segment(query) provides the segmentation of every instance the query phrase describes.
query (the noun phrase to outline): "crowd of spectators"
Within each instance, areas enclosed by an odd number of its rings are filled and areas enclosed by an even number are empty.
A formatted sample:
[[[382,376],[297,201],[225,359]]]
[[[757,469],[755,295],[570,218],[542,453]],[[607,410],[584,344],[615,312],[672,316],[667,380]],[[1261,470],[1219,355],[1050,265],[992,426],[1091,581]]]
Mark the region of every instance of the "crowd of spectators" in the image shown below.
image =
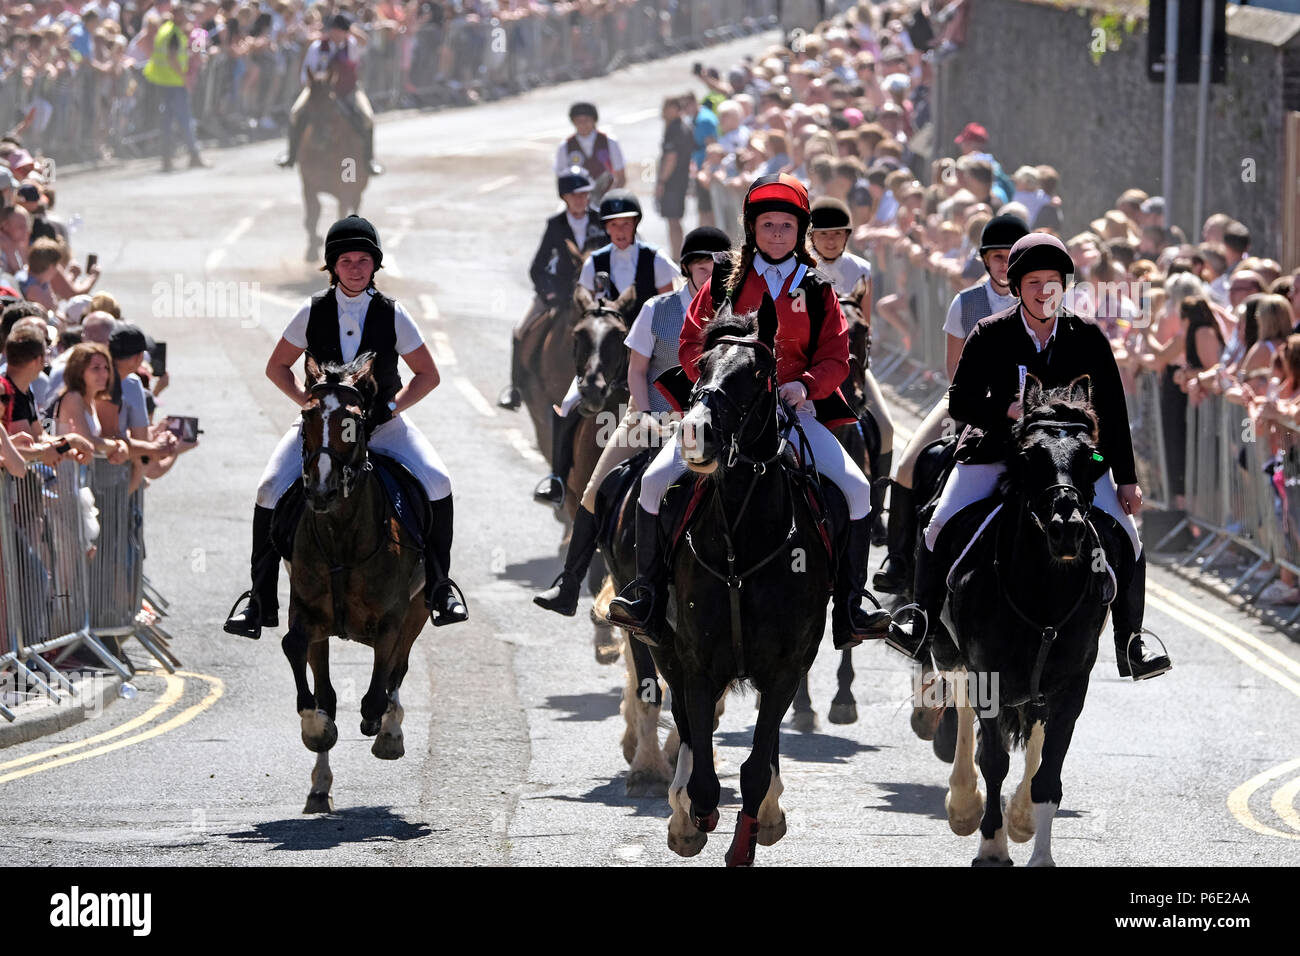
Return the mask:
[[[1015,212],[1035,231],[1047,231],[1064,240],[1077,267],[1072,286],[1064,292],[1066,309],[1096,321],[1107,332],[1127,385],[1134,390],[1140,373],[1158,376],[1158,410],[1163,424],[1170,506],[1185,508],[1187,409],[1213,394],[1247,407],[1260,441],[1269,442],[1279,516],[1294,541],[1289,559],[1299,560],[1300,491],[1300,459],[1294,449],[1300,434],[1300,272],[1286,273],[1278,262],[1252,250],[1249,225],[1217,212],[1190,238],[1167,218],[1163,197],[1127,188],[1107,210],[1072,210],[1067,186],[1052,167],[1015,154],[1014,144],[994,144],[978,117],[971,117],[950,147],[934,142],[931,89],[934,65],[961,45],[960,4],[930,14],[927,4],[886,2],[860,5],[785,44],[722,68],[696,65],[703,95],[687,94],[665,118],[688,125],[696,140],[690,166],[697,218],[738,234],[740,202],[754,177],[775,172],[789,172],[805,182],[811,198],[834,196],[850,206],[854,224],[849,250],[870,259],[889,293],[876,298],[875,313],[900,333],[905,352],[928,323],[943,323],[943,314],[917,314],[933,301],[907,294],[908,277],[920,271],[954,292],[982,278],[984,270],[977,253],[981,230],[993,215]],[[1259,596],[1263,603],[1300,604],[1298,582],[1286,571]],[[1245,455],[1223,467],[1246,467]]]

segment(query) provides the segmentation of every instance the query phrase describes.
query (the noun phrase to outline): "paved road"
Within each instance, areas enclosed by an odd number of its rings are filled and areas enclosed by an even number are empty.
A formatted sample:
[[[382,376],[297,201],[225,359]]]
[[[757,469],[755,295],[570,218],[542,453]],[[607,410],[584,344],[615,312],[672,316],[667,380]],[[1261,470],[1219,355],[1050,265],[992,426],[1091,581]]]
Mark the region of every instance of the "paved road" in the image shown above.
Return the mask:
[[[491,406],[506,374],[509,329],[530,302],[525,267],[554,201],[549,167],[569,101],[594,96],[632,163],[633,185],[656,152],[660,96],[686,88],[692,56],[635,67],[591,85],[572,84],[465,111],[384,118],[376,142],[390,172],[371,186],[363,209],[382,229],[387,265],[379,284],[408,305],[436,350],[444,383],[412,416],[438,446],[456,481],[456,575],[470,596],[473,618],[467,625],[421,636],[405,686],[407,758],[394,764],[375,760],[357,729],[357,706],[370,672],[366,648],[339,643],[332,649],[342,735],[333,753],[337,814],[302,817],[312,758],[300,744],[290,672],[273,636],[255,644],[220,634],[220,622],[245,582],[251,499],[260,468],[295,412],[261,375],[264,359],[296,305],[322,281],[307,262],[296,178],[271,166],[277,143],[211,154],[216,169],[163,176],[146,167],[68,177],[59,188],[62,212],[86,217],[74,241],[79,254],[95,251],[130,316],[169,342],[175,381],[164,408],[202,417],[204,444],[150,492],[147,526],[150,575],[175,608],[169,623],[186,674],[139,677],[140,696],[59,735],[0,752],[0,843],[13,863],[249,863],[719,864],[725,837],[688,862],[665,847],[666,800],[626,798],[619,711],[622,670],[595,662],[586,618],[562,619],[533,608],[529,599],[556,572],[560,525],[527,494],[540,472],[526,418]],[[1300,819],[1294,806],[1300,771],[1300,648],[1161,570],[1154,570],[1149,625],[1166,638],[1178,666],[1169,676],[1138,686],[1119,681],[1106,640],[1066,769],[1066,807],[1055,830],[1059,864],[1300,864]],[[908,729],[910,673],[899,657],[877,647],[856,654],[859,722],[843,728],[825,723],[836,663],[828,647],[811,674],[822,731],[782,736],[789,837],[759,852],[760,863],[967,864],[975,845],[948,832],[941,804],[948,771]],[[717,738],[728,832],[753,712],[753,698],[733,699]],[[239,308],[186,307],[187,283],[229,284],[246,297]],[[751,39],[704,56],[721,65],[761,45]],[[651,242],[665,242],[663,223],[651,214],[644,230]]]

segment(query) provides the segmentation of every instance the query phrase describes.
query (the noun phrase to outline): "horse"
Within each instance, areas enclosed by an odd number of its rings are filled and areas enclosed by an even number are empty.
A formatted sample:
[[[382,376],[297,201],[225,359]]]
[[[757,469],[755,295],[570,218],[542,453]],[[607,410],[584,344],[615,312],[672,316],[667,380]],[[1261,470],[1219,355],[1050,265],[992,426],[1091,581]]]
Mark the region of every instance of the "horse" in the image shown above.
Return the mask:
[[[298,166],[305,211],[304,223],[309,239],[305,260],[311,262],[319,258],[323,241],[316,231],[321,210],[320,193],[331,195],[338,201],[338,218],[357,213],[370,176],[368,164],[364,160],[364,143],[360,134],[347,119],[333,92],[328,72],[309,73],[309,95],[305,107],[305,125],[299,149],[300,155]]]
[[[717,704],[730,688],[747,682],[759,691],[760,699],[752,750],[740,771],[742,803],[726,864],[746,867],[754,862],[756,844],[770,845],[785,836],[787,822],[780,806],[779,726],[815,656],[824,633],[827,601],[834,578],[832,559],[799,477],[786,464],[790,449],[778,426],[778,396],[774,345],[778,314],[766,295],[756,316],[736,317],[725,302],[708,326],[699,377],[678,435],[689,472],[704,476],[706,498],[675,556],[669,558],[668,640],[651,654],[670,688],[672,713],[680,738],[675,775],[669,790],[668,846],[683,857],[698,854],[719,821],[720,786],[714,766],[712,736]]]
[[[1086,375],[1065,387],[1044,391],[1031,375],[1025,389],[1022,418],[1013,426],[1014,451],[1009,456],[997,508],[973,507],[951,519],[935,551],[943,566],[951,566],[947,622],[955,641],[937,634],[932,652],[942,667],[956,671],[956,752],[945,804],[951,830],[961,836],[980,830],[981,838],[974,865],[1011,866],[1006,837],[1020,843],[1037,834],[1029,866],[1052,866],[1051,825],[1062,798],[1061,769],[1080,713],[1115,583],[1106,559],[1119,560],[1128,546],[1112,521],[1090,521],[1095,480],[1100,476],[1096,417],[1091,407]],[[1009,768],[1009,745],[1025,746],[1025,775],[1010,802],[1005,821],[999,793]],[[981,742],[978,761],[989,794],[986,802],[976,784],[974,734],[977,708]]]
[[[318,366],[309,354],[306,359],[306,382],[311,398],[302,413],[302,489],[307,503],[296,523],[289,566],[291,591],[287,631],[281,645],[294,673],[303,744],[317,756],[304,813],[330,812],[333,808],[329,751],[337,743],[336,695],[328,674],[328,638],[333,635],[374,648],[374,666],[369,687],[361,702],[361,734],[375,738],[371,753],[388,761],[404,756],[399,688],[407,671],[409,651],[429,616],[423,603],[424,577],[422,549],[392,512],[367,448],[364,420],[377,395],[370,352],[347,364]],[[314,689],[307,684],[306,664],[311,663]]]

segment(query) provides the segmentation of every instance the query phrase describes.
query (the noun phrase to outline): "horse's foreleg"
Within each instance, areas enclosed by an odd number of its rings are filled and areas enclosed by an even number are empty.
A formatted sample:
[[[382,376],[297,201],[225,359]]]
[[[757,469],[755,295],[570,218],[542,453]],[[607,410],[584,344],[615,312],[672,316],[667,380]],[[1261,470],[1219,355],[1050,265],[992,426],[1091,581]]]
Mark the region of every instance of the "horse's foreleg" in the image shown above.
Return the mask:
[[[738,815],[732,843],[726,855],[726,863],[728,867],[750,866],[753,862],[760,829],[767,829],[765,844],[773,843],[784,834],[785,826],[784,814],[779,805],[779,796],[782,789],[777,768],[774,764],[779,742],[780,723],[795,698],[800,685],[806,683],[806,673],[793,680],[786,680],[767,689],[762,695],[750,756],[741,764],[740,773],[742,808]]]
[[[301,714],[305,711],[315,712],[316,708],[316,699],[308,683],[306,674],[309,640],[307,633],[301,629],[291,607],[290,614],[290,624],[282,640],[282,650],[289,661],[293,673],[297,695],[297,711]]]
[[[308,238],[308,246],[305,259],[312,262],[316,261],[321,245],[321,241],[317,231],[321,209],[320,202],[315,190],[307,185],[305,179],[303,183],[304,223]]]
[[[851,687],[855,674],[852,664],[852,648],[845,648],[841,653],[841,661],[836,671],[838,688],[829,711],[828,718],[831,723],[841,725],[855,723],[858,718],[856,703]]]
[[[427,612],[420,597],[411,601],[390,656],[386,684],[386,705],[381,721],[379,732],[372,746],[372,754],[381,759],[398,759],[404,755],[404,737],[402,727],[404,710],[400,702],[399,690],[408,670],[410,650],[427,620]]]
[[[920,740],[930,741],[934,739],[945,711],[946,695],[944,689],[944,678],[925,663],[918,663],[914,669],[913,704],[911,719],[911,729]]]
[[[386,636],[377,638],[374,647],[374,661],[371,680],[368,689],[361,701],[361,717],[360,730],[363,735],[369,737],[377,736],[381,728],[382,719],[389,706],[389,679],[393,669],[394,644],[397,635],[391,632]]]
[[[329,750],[321,750],[317,755],[316,762],[311,775],[312,784],[303,813],[307,814],[333,812],[334,806],[331,793],[333,778],[329,763]]]
[[[328,640],[322,637],[310,642],[306,655],[311,666],[315,691],[313,706],[306,708],[300,708],[301,734],[304,745],[311,751],[319,753],[330,750],[337,741],[338,734],[334,718],[336,709],[336,695],[329,678],[328,657]]]
[[[1026,745],[1024,775],[1008,806],[1006,824],[1009,838],[1018,843],[1027,842],[1034,834],[1034,821],[1030,791],[1032,781],[1040,765],[1044,741],[1044,723],[1040,720],[1034,722]]]
[[[1044,734],[1041,762],[1031,784],[1034,826],[1036,835],[1034,847],[1028,866],[1055,866],[1051,851],[1051,828],[1054,816],[1061,803],[1062,795],[1061,771],[1077,719],[1082,710],[1086,696],[1088,675],[1086,673],[1077,679],[1057,698],[1052,700]]]
[[[968,698],[964,672],[958,672],[960,676],[955,679],[957,734],[955,753],[945,805],[951,830],[959,836],[967,836],[975,831],[983,814],[984,798],[978,787],[974,754],[974,736],[975,712]]]
[[[690,857],[698,854],[707,841],[707,833],[701,831],[696,825],[690,798],[687,791],[693,772],[694,763],[690,729],[680,688],[672,693],[672,711],[680,739],[677,751],[675,773],[669,788],[669,801],[672,811],[668,826],[667,842],[670,849],[682,857]]]
[[[1001,804],[1001,789],[1009,768],[1009,756],[1003,744],[999,726],[999,717],[980,717],[981,737],[979,751],[979,765],[986,785],[988,797],[980,827],[981,837],[978,854],[971,864],[977,866],[1008,866],[1012,864],[1007,847],[1007,830],[1005,829]]]
[[[695,824],[701,831],[710,832],[717,826],[720,785],[716,772],[712,742],[717,699],[707,677],[700,673],[688,677],[683,690],[693,756],[693,768],[687,788]]]
[[[759,845],[770,846],[780,840],[786,833],[785,814],[779,803],[779,799],[784,789],[780,773],[779,756],[779,735],[773,746],[771,769],[771,778],[766,795],[759,807],[758,814],[759,831],[757,841]]]
[[[625,657],[629,658],[628,669],[629,678],[625,693],[624,713],[632,746],[629,761],[630,765],[626,788],[628,796],[665,796],[674,771],[659,744],[659,722],[662,706],[662,690],[648,647],[639,641],[628,640],[635,645]],[[625,755],[629,740],[625,735]]]
[[[808,683],[808,675],[805,671],[796,685],[793,697],[793,717],[792,724],[795,730],[801,733],[815,733],[818,729],[818,722],[816,714],[812,707]],[[762,702],[760,698],[758,710],[762,712]]]

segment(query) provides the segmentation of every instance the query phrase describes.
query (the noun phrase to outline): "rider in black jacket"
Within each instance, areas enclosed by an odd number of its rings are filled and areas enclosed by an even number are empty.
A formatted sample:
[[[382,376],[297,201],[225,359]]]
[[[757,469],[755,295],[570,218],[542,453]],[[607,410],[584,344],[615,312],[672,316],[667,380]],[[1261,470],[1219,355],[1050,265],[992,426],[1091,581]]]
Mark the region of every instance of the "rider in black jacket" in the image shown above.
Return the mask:
[[[993,494],[1012,447],[1012,423],[1021,416],[1021,373],[1035,375],[1045,389],[1067,385],[1078,376],[1090,376],[1092,406],[1098,418],[1099,449],[1110,470],[1096,481],[1094,507],[1110,515],[1128,535],[1134,554],[1133,573],[1117,583],[1119,591],[1112,606],[1118,667],[1122,676],[1143,679],[1161,674],[1172,666],[1166,655],[1149,655],[1141,643],[1145,584],[1145,556],[1134,519],[1141,505],[1123,386],[1109,341],[1096,323],[1056,310],[1073,264],[1062,242],[1048,234],[1035,233],[1018,240],[1010,252],[1007,281],[1019,305],[981,320],[967,339],[948,395],[952,417],[968,423],[957,450],[957,461],[934,512],[916,568],[915,600],[926,616],[915,615],[907,625],[892,625],[888,643],[909,656],[916,656],[925,644],[926,622],[937,620],[946,596],[942,568],[933,551],[944,524],[961,509]]]

